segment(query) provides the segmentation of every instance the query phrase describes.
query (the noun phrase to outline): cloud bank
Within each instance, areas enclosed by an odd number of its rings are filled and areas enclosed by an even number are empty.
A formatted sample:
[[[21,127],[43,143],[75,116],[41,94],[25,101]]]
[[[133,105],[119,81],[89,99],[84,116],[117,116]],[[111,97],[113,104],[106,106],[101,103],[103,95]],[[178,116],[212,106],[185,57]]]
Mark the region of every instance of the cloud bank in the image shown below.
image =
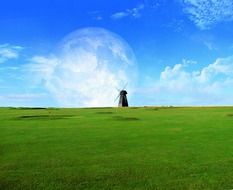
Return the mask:
[[[159,80],[151,82],[151,88],[147,88],[145,96],[147,96],[150,101],[160,105],[226,105],[233,104],[233,92],[232,88],[233,84],[233,56],[225,58],[219,58],[213,63],[199,70],[194,71],[192,67],[195,62],[191,61],[183,60],[182,64],[177,64],[172,67],[168,66],[161,72]]]
[[[49,55],[40,55],[34,56],[30,59],[30,63],[22,66],[16,67],[0,65],[0,91],[1,89],[0,101],[1,105],[12,106],[17,105],[43,105],[69,107],[93,107],[116,106],[118,102],[113,102],[118,94],[116,88],[121,89],[126,83],[130,83],[128,87],[130,102],[134,105],[233,105],[233,56],[215,59],[216,61],[197,70],[193,66],[198,67],[198,63],[194,61],[184,60],[179,64],[165,67],[158,76],[153,76],[150,80],[141,82],[141,88],[136,89],[137,69],[136,60],[133,51],[125,41],[117,35],[102,28],[85,28],[75,31],[64,38],[53,53]],[[21,49],[19,46],[1,45],[1,56],[8,60],[17,58]],[[142,75],[139,79],[143,79]]]
[[[43,85],[58,102],[60,106],[73,107],[83,107],[115,106],[114,100],[118,93],[117,88],[122,88],[127,81],[131,85],[135,83],[134,79],[136,78],[136,61],[133,52],[127,43],[117,35],[101,28],[85,28],[74,32],[65,37],[54,54],[47,56],[34,56],[31,60],[31,64],[27,65],[27,68],[36,82],[40,85]],[[132,87],[130,85],[128,89],[129,91]]]

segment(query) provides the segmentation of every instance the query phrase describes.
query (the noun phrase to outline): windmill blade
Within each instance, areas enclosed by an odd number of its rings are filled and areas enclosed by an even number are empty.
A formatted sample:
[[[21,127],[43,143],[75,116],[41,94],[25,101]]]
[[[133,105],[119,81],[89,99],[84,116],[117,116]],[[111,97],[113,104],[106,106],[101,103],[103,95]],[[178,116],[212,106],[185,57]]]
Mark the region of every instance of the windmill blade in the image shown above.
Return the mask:
[[[122,91],[116,87],[115,88],[118,92]]]
[[[120,96],[120,94],[119,94],[114,101],[115,103],[117,100]]]
[[[128,81],[122,89],[123,90],[127,87],[128,83]]]

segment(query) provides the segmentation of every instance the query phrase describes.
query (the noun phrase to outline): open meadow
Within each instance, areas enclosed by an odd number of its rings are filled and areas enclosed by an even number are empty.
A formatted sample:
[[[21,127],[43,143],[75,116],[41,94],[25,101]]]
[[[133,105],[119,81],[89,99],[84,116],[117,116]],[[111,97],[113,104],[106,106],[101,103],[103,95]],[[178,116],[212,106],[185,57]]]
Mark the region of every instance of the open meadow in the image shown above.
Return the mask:
[[[147,107],[133,108],[101,108],[79,109],[56,109],[0,108],[0,190],[7,190],[31,189],[56,190],[73,189],[84,190],[156,190],[202,190],[206,189],[227,190],[233,189],[233,107],[188,107],[184,108],[166,107]]]

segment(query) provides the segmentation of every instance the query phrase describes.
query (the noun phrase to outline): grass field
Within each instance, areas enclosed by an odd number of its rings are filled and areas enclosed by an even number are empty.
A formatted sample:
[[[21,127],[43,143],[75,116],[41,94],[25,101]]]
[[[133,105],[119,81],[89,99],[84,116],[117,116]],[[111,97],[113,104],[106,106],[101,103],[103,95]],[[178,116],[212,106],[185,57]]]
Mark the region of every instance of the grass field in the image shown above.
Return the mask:
[[[206,189],[227,190],[233,189],[233,107],[203,108],[174,108],[129,108],[123,109],[115,108],[93,109],[26,109],[4,108],[0,109],[0,189],[19,190],[35,189],[68,190],[76,189],[123,190],[142,190],[147,189],[154,190],[158,189],[169,190]]]

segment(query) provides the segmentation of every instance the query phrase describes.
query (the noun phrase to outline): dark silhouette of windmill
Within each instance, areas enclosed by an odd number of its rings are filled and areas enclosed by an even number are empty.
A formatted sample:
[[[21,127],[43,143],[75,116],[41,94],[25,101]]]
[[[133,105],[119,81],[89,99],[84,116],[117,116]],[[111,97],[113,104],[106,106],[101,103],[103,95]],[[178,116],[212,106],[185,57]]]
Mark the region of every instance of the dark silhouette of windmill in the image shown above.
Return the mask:
[[[119,98],[118,108],[119,107],[128,107],[127,92],[125,89],[127,85],[127,83],[122,90],[119,90],[118,88],[119,94],[115,100],[115,101]]]

